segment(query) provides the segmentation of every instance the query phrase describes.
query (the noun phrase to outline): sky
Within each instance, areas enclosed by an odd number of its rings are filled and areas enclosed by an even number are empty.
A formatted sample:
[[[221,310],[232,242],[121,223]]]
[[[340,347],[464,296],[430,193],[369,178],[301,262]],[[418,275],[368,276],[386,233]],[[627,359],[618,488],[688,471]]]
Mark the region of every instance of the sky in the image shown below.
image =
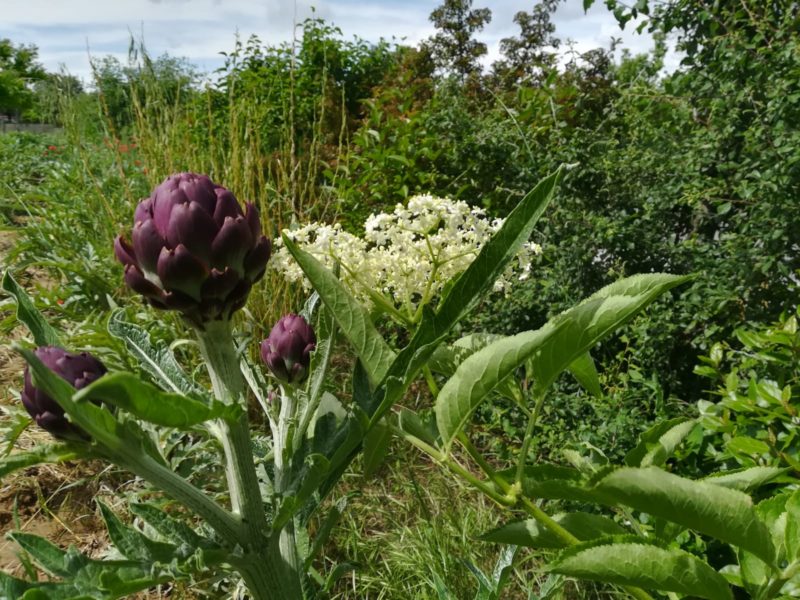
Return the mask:
[[[244,38],[256,33],[264,42],[277,43],[291,40],[293,25],[314,14],[338,26],[346,38],[358,37],[371,41],[394,39],[413,46],[435,32],[427,17],[442,0],[0,0],[0,38],[9,38],[16,43],[34,43],[39,49],[40,62],[51,72],[63,68],[87,81],[90,77],[89,56],[114,55],[125,61],[131,35],[142,36],[150,54],[156,56],[164,53],[188,59],[204,72],[210,72],[223,64],[219,52],[232,49],[237,32]],[[601,46],[608,47],[611,37],[622,38],[624,47],[635,53],[650,50],[654,44],[647,34],[637,35],[631,22],[623,32],[600,0],[585,14],[582,7],[583,0],[566,0],[555,14],[556,33],[563,40],[572,40],[576,51],[581,52]],[[519,33],[513,17],[518,10],[531,10],[536,0],[475,0],[474,7],[490,7],[493,19],[477,37],[488,45],[489,53],[485,60],[487,64],[499,57],[499,40]]]

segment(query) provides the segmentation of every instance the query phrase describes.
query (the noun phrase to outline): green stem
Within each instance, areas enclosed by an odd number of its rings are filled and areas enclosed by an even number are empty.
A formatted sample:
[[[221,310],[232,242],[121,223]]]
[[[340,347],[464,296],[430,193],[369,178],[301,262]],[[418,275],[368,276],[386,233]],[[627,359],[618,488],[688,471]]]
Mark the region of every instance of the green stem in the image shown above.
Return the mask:
[[[218,321],[207,324],[205,330],[197,332],[201,350],[206,361],[214,392],[219,400],[228,404],[238,404],[244,409],[241,418],[234,422],[221,420],[214,423],[220,433],[226,462],[226,471],[233,510],[241,516],[243,525],[240,541],[247,559],[239,561],[238,568],[254,600],[302,600],[301,572],[294,538],[293,523],[269,539],[265,536],[267,523],[256,472],[247,416],[245,380],[241,372],[229,321]],[[282,454],[286,446],[275,447],[276,471]]]
[[[243,532],[241,521],[226,510],[193,485],[169,469],[160,464],[145,454],[123,448],[106,457],[111,461],[129,470],[148,482],[188,508],[202,518],[232,547],[239,545]]]
[[[511,490],[511,486],[503,478],[498,475],[494,469],[486,460],[469,439],[467,435],[462,431],[458,435],[457,439],[467,451],[470,456],[487,476],[501,489],[507,493]]]
[[[800,560],[791,563],[774,579],[767,584],[758,595],[759,600],[770,600],[776,596],[787,582],[800,572]]]
[[[293,575],[299,572],[296,563],[286,559],[282,547],[282,541],[279,536],[274,536],[271,540],[266,552],[234,561],[233,565],[242,576],[248,589],[248,595],[253,600],[305,600],[299,578]]]
[[[529,417],[529,418],[520,453],[515,480],[516,485],[521,485],[524,475],[524,470],[530,450],[533,438],[533,435],[540,412],[543,405],[545,396],[544,392],[538,392],[536,402],[533,413]]]
[[[423,368],[423,373],[427,384],[432,395],[434,399],[438,396],[439,392],[439,388],[431,371],[427,363]]]
[[[563,527],[528,498],[523,496],[522,499],[523,506],[528,513],[541,524],[548,529],[567,545],[570,546],[580,543],[580,540]],[[622,588],[630,595],[638,600],[654,600],[650,594],[638,587],[623,585]]]
[[[282,494],[286,489],[291,469],[291,452],[295,435],[296,424],[297,402],[295,391],[289,384],[281,386],[282,393],[279,417],[277,421],[276,434],[273,441],[273,450],[275,458],[274,466],[275,470],[275,491]]]
[[[511,499],[505,495],[499,494],[492,486],[478,478],[456,462],[449,456],[423,441],[403,431],[396,427],[392,427],[393,432],[427,454],[432,458],[466,481],[474,487],[499,504],[505,506],[510,506],[514,504],[516,500]]]
[[[570,546],[580,543],[580,540],[563,527],[528,498],[519,495],[520,485],[510,486],[497,475],[492,479],[507,493],[504,495],[498,494],[491,486],[477,478],[450,458],[449,456],[423,441],[395,427],[393,431],[398,435],[430,456],[502,506],[511,507],[521,498],[525,510],[535,519],[559,538],[566,545]],[[639,588],[631,586],[622,586],[627,593],[638,600],[654,600],[647,592]],[[465,447],[473,458],[480,455],[467,439]],[[479,464],[483,463],[490,472],[494,473],[493,469],[480,457]],[[459,440],[464,443],[465,436],[459,436]]]
[[[216,397],[226,404],[238,404],[244,409],[241,417],[234,422],[219,419],[215,424],[220,434],[226,461],[226,472],[233,511],[242,518],[251,545],[257,547],[266,525],[265,514],[256,472],[247,416],[245,381],[240,369],[229,321],[215,321],[205,325],[206,329],[198,332],[199,344],[206,363]]]

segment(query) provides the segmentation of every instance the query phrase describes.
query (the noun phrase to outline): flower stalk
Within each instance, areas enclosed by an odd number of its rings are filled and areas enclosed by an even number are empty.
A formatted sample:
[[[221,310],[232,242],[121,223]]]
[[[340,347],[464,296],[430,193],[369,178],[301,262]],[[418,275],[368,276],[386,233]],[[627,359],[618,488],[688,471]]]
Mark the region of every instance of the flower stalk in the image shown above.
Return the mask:
[[[254,555],[255,565],[250,561],[239,566],[239,570],[255,600],[282,599],[291,600],[302,599],[301,573],[295,542],[292,522],[279,532],[268,537],[266,530],[266,519],[255,467],[246,409],[245,381],[240,369],[229,321],[214,321],[198,332],[201,351],[206,362],[215,395],[220,401],[230,404],[240,403],[245,411],[236,422],[220,420],[215,423],[225,455],[227,476],[233,512],[241,518],[245,553]],[[278,465],[282,461],[283,449],[275,445],[276,487],[280,481]]]
[[[222,402],[241,405],[244,413],[234,422],[219,419],[215,424],[224,450],[232,511],[240,517],[250,534],[252,542],[257,542],[266,525],[264,509],[256,474],[248,425],[244,378],[239,368],[229,320],[209,322],[203,331],[197,331],[200,347],[208,369],[215,395]]]

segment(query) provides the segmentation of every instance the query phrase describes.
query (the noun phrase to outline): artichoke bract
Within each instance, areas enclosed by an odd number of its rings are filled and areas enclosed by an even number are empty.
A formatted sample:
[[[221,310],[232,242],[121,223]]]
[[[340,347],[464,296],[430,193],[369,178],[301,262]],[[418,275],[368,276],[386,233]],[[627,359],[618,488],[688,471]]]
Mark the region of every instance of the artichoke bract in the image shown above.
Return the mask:
[[[310,356],[316,347],[316,337],[313,329],[302,316],[291,314],[282,317],[275,325],[268,336],[261,344],[261,358],[277,379],[288,383],[295,384],[303,382],[307,376],[310,363]]]
[[[194,173],[173,174],[153,190],[150,197],[140,201],[135,211],[131,244],[122,236],[117,237],[114,245],[116,257],[125,267],[125,281],[130,288],[141,294],[156,308],[177,310],[198,327],[212,320],[228,319],[232,313],[244,306],[253,284],[262,277],[271,253],[271,241],[263,235],[258,212],[253,204],[247,203],[244,212],[232,192],[212,182],[208,176]]]
[[[29,366],[26,366],[24,377],[24,386],[21,396],[21,401],[29,414],[39,426],[57,438],[66,439],[85,439],[87,434],[68,421],[62,408],[54,399],[33,385]],[[74,354],[55,346],[44,346],[36,349],[34,353],[45,366],[78,390],[88,385],[106,373],[107,369],[98,359],[86,352]]]

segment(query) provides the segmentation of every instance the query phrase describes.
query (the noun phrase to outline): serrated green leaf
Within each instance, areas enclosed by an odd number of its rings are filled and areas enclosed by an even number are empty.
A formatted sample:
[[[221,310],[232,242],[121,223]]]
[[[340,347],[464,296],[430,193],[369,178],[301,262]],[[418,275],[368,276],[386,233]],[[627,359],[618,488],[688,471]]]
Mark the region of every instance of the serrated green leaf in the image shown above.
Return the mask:
[[[672,419],[658,422],[640,435],[639,442],[625,457],[625,465],[635,467],[641,466],[642,460],[665,433],[671,429],[689,420],[685,416]]]
[[[483,541],[517,545],[525,547],[559,549],[565,547],[565,543],[548,529],[544,527],[534,519],[529,519],[509,523],[479,536]],[[612,535],[623,535],[627,532],[614,521],[604,516],[581,512],[554,515],[553,519],[559,524],[582,541]]]
[[[232,421],[240,416],[242,409],[238,404],[228,405],[215,400],[208,404],[199,400],[182,394],[165,392],[129,373],[117,372],[105,375],[79,391],[73,396],[76,402],[100,401],[117,407],[130,413],[140,419],[161,426],[185,429],[213,419],[221,418]]]
[[[374,425],[366,435],[363,444],[363,466],[364,474],[367,478],[373,476],[383,464],[387,455],[392,436],[391,429],[383,422],[379,422]]]
[[[429,421],[423,421],[417,413],[405,407],[401,407],[397,415],[397,425],[400,430],[432,446],[436,445],[436,432],[435,423]]]
[[[753,457],[758,457],[769,453],[770,450],[769,445],[762,441],[748,436],[738,436],[731,439],[727,442],[726,447],[729,451],[735,454],[741,454]]]
[[[755,466],[757,467],[745,468],[723,473],[714,474],[703,479],[702,481],[738,490],[747,493],[755,490],[787,472],[785,468],[762,466]]]
[[[675,425],[661,435],[642,459],[640,465],[641,467],[658,466],[663,466],[686,437],[698,426],[696,420],[689,420]]]
[[[153,341],[145,328],[125,320],[125,309],[116,309],[109,318],[107,327],[110,334],[124,343],[128,351],[137,358],[143,369],[166,389],[185,394],[202,394],[203,390],[186,375],[166,343]]]
[[[445,448],[449,448],[454,438],[463,428],[477,406],[498,384],[522,364],[529,363],[533,372],[535,389],[544,391],[561,372],[612,331],[632,318],[638,312],[664,292],[688,280],[688,278],[662,274],[648,274],[630,277],[605,287],[577,306],[552,319],[539,330],[526,332],[499,340],[467,358],[442,388],[435,402],[437,423]]]
[[[642,468],[625,468],[615,470],[601,478],[594,486],[592,491],[610,503],[619,503],[698,531],[747,550],[771,564],[775,556],[775,552],[768,529],[758,517],[750,497],[741,492],[701,481],[694,481],[675,475],[654,467]]]
[[[523,472],[522,485],[522,493],[531,500],[536,498],[575,500],[589,502],[596,502],[597,498],[588,487],[586,479],[580,471],[574,468],[545,464],[526,467]],[[510,483],[514,481],[517,469],[510,469],[498,473]]]
[[[365,308],[355,300],[335,275],[325,267],[310,254],[303,250],[285,234],[282,237],[284,244],[313,286],[336,321],[338,326],[353,346],[359,359],[364,366],[372,383],[378,383],[383,379],[395,357],[394,353],[374,326]]]
[[[452,376],[460,365],[465,359],[493,342],[506,336],[487,333],[473,333],[459,339],[450,346],[442,345],[436,348],[427,365],[432,371],[448,377]],[[513,401],[521,403],[523,398],[517,381],[513,374],[498,384],[495,390],[500,395]]]
[[[785,535],[785,546],[788,560],[793,561],[800,560],[800,489],[797,489],[786,502],[785,507],[787,513]]]
[[[591,395],[597,398],[602,397],[603,393],[598,374],[594,361],[590,353],[586,352],[580,356],[569,365],[568,369],[585,390]]]
[[[655,273],[630,276],[608,285],[596,292],[576,307],[568,310],[551,320],[555,334],[551,342],[531,357],[536,387],[541,390],[546,389],[564,369],[613,331],[627,322],[658,297],[671,289],[688,281],[692,277]],[[569,324],[565,330],[558,326],[562,320]]]
[[[637,538],[610,538],[581,544],[565,549],[549,567],[551,571],[576,578],[638,587],[646,589],[675,592],[709,600],[732,600],[733,596],[725,578],[704,562],[688,553],[677,549],[667,549],[643,542]]]
[[[756,507],[756,512],[769,530],[776,550],[776,558],[775,562],[779,564],[785,562],[787,553],[785,545],[786,537],[787,518],[786,505],[790,495],[780,494],[761,501]],[[759,589],[775,574],[768,564],[750,552],[740,549],[737,553],[743,586],[755,597],[759,596]]]
[[[27,327],[31,333],[37,346],[60,346],[59,336],[36,308],[33,301],[24,289],[14,279],[10,271],[6,271],[2,280],[2,289],[6,292],[15,300],[17,307],[16,318]]]

